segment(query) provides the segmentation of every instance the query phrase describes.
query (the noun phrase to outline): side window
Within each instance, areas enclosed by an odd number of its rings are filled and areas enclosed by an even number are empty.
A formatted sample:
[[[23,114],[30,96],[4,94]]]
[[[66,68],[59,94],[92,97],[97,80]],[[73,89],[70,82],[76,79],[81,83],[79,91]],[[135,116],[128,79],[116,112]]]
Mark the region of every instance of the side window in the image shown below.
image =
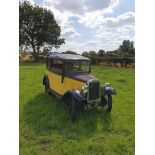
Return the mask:
[[[60,60],[53,60],[52,63],[51,71],[57,74],[61,75],[63,70],[63,62]]]

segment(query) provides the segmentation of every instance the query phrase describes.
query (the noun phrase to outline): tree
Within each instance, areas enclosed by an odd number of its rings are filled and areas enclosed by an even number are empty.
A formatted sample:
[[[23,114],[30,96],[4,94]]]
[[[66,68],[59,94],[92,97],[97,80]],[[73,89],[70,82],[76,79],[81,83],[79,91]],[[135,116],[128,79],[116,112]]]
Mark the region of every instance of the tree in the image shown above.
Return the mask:
[[[51,52],[49,48],[44,48],[42,52],[42,55],[47,55]]]
[[[58,48],[64,43],[65,43],[65,40],[63,38],[59,38],[61,32],[60,27],[55,21],[53,13],[49,10],[46,9],[39,6],[32,6],[30,2],[25,1],[24,3],[20,3],[19,6],[19,46],[25,45],[26,47],[31,48],[32,48],[33,52],[32,52],[35,59],[37,62],[39,53],[41,47],[48,46]]]
[[[73,54],[77,55],[77,53],[73,51],[66,51],[61,53],[66,54]]]
[[[98,53],[98,56],[104,56],[105,55],[105,51],[101,49],[100,49]]]
[[[85,50],[82,54],[82,56],[89,57],[89,53],[86,51]]]
[[[130,51],[130,55],[128,56],[132,56],[135,57],[135,48],[132,48]]]
[[[125,40],[122,42],[122,45],[120,45],[119,50],[124,53],[125,56],[135,56],[135,52],[134,43],[133,41]]]
[[[93,57],[98,55],[97,54],[95,51],[94,51],[89,51],[89,56]]]

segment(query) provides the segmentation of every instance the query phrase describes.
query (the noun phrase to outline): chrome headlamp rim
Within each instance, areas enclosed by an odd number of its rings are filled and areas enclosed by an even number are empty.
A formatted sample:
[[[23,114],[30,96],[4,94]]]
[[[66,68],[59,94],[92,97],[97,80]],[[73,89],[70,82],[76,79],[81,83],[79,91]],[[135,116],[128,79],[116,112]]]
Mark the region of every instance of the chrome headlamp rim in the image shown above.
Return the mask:
[[[82,94],[86,94],[88,91],[88,86],[86,85],[81,87],[81,92]]]
[[[104,86],[105,90],[110,90],[112,88],[110,83],[105,83]]]

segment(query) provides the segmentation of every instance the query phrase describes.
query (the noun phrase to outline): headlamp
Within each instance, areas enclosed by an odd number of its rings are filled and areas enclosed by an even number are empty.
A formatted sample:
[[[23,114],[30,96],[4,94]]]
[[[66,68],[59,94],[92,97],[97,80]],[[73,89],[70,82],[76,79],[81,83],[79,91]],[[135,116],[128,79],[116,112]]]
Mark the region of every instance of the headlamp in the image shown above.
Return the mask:
[[[85,95],[88,91],[88,86],[82,86],[81,90],[81,94]]]

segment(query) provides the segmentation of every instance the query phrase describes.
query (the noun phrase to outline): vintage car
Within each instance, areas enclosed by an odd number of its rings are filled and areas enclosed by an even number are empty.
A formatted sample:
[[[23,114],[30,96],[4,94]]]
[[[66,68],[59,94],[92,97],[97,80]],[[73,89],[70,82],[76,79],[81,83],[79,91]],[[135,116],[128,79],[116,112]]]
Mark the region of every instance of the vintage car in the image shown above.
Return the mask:
[[[45,93],[50,94],[51,92],[56,95],[59,99],[63,99],[68,104],[69,108],[69,110],[72,121],[76,119],[78,110],[81,109],[85,109],[85,110],[89,109],[94,108],[97,106],[107,107],[107,110],[110,111],[112,110],[112,95],[116,95],[116,92],[111,86],[108,82],[103,85],[101,85],[98,79],[91,74],[91,60],[88,58],[79,55],[67,54],[52,54],[46,57],[46,73],[43,78],[43,84],[45,87]]]

